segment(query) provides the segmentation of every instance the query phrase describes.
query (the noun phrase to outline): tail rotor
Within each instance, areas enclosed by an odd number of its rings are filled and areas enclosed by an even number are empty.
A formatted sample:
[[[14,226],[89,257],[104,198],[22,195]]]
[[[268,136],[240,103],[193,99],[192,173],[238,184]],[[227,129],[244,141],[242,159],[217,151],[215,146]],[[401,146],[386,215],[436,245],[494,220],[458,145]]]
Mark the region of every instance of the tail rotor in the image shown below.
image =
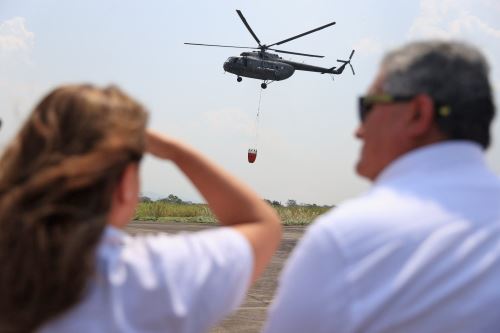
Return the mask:
[[[353,67],[351,63],[351,60],[355,52],[355,50],[352,50],[352,51],[348,59],[349,60],[343,60],[337,59],[337,63],[338,62],[345,64],[342,66],[349,65],[354,76],[355,74],[355,72]]]

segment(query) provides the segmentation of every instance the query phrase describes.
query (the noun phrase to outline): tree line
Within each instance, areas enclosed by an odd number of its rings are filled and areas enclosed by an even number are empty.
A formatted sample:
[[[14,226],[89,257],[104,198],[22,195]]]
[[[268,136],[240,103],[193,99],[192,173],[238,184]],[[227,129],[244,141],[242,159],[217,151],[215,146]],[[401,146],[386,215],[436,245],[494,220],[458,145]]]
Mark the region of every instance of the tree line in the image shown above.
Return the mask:
[[[312,204],[306,203],[298,203],[296,200],[292,199],[287,200],[285,203],[275,200],[264,199],[264,201],[274,207],[318,207],[331,208],[334,206]],[[155,200],[147,196],[141,196],[139,200],[141,203],[156,202],[162,202],[174,204],[196,204],[190,201],[186,201],[177,196],[173,194],[169,194],[167,197]]]

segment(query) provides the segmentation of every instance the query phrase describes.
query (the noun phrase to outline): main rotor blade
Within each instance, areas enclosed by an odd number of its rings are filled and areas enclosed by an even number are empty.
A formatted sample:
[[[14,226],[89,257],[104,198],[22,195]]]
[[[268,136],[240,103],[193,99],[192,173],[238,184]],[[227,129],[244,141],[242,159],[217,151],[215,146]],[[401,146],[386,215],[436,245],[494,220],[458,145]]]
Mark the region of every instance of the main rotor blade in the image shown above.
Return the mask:
[[[318,55],[308,54],[296,52],[281,50],[280,50],[269,48],[269,50],[272,50],[276,52],[281,53],[291,54],[304,56],[320,58],[324,58],[324,56]]]
[[[304,36],[320,30],[336,24],[336,22],[332,22],[327,24],[309,31],[303,33],[275,43],[270,45],[269,46],[279,45],[293,40]]]
[[[253,37],[257,42],[260,47],[261,45],[260,41],[256,35],[253,31],[248,23],[240,10],[236,10],[236,11],[240,18],[243,22],[246,27]]]
[[[219,47],[232,48],[236,48],[253,49],[259,49],[255,47],[233,46],[229,45],[206,44],[196,43],[195,43],[183,43],[187,45],[205,46]]]

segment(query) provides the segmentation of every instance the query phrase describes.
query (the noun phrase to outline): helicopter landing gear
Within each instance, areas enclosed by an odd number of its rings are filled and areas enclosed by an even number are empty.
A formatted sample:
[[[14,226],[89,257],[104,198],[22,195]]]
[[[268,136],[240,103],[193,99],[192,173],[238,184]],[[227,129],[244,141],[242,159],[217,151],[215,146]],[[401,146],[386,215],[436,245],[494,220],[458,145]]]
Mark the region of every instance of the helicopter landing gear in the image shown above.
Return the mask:
[[[261,87],[262,89],[266,89],[268,85],[276,81],[267,80],[263,80],[262,84],[261,82]]]
[[[242,77],[238,76],[237,78],[237,82],[241,82],[242,81]]]

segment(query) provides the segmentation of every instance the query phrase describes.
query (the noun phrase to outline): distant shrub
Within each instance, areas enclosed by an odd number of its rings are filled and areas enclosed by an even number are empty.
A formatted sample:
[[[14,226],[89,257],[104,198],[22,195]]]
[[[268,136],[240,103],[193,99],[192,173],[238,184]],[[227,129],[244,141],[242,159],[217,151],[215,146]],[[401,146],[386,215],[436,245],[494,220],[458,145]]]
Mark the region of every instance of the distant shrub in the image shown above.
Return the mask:
[[[139,198],[139,202],[151,202],[154,201],[150,198],[146,196],[142,196]]]
[[[177,204],[183,204],[185,203],[182,199],[177,196],[173,194],[170,194],[168,197],[157,200],[160,202],[163,202]]]

